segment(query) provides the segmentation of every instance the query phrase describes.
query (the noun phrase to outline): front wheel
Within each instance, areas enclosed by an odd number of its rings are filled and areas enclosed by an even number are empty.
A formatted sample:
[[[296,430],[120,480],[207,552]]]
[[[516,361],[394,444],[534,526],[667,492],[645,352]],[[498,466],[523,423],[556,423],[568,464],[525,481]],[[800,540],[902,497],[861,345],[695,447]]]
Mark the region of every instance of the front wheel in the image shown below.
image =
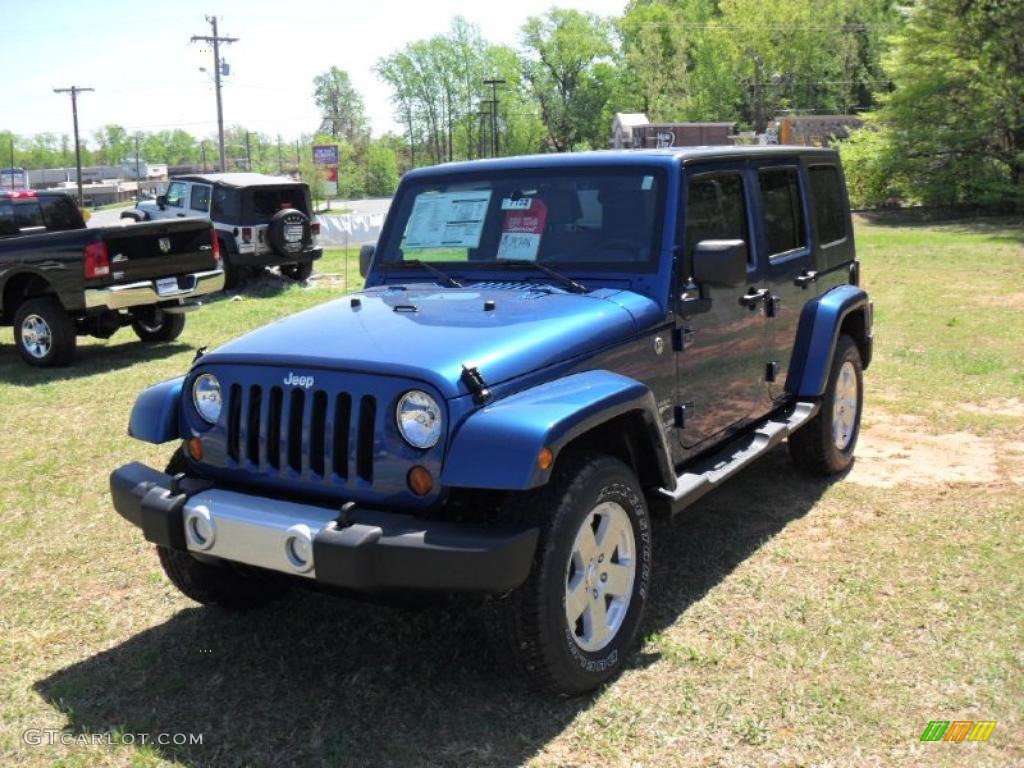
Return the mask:
[[[650,524],[646,504],[633,470],[617,459],[598,454],[570,454],[562,459],[548,485],[534,492],[517,495],[501,516],[508,522],[534,521],[542,527],[531,575],[523,585],[488,605],[488,625],[496,650],[536,686],[565,695],[576,695],[595,689],[620,671],[637,635],[649,591],[652,554]]]
[[[139,339],[145,342],[165,342],[177,339],[183,331],[185,324],[185,316],[181,314],[172,314],[155,309],[139,312],[132,317],[132,327]]]
[[[814,418],[789,438],[790,453],[796,465],[810,474],[827,476],[843,472],[851,466],[858,437],[863,406],[863,368],[859,349],[851,337],[841,334],[837,344],[821,408]]]

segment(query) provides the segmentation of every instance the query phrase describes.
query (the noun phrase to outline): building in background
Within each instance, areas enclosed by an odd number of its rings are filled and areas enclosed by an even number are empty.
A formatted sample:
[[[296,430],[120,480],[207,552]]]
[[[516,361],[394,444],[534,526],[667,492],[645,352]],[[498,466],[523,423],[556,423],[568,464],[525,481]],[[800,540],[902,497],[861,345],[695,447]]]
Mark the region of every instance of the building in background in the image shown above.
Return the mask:
[[[30,189],[29,180],[26,171],[22,168],[15,167],[13,168],[0,168],[0,189],[15,191],[22,191]]]
[[[612,132],[611,147],[615,149],[633,148],[633,132],[635,128],[649,125],[649,121],[646,115],[642,113],[616,113],[612,123]]]
[[[762,143],[769,144],[814,146],[825,147],[849,137],[850,130],[863,127],[863,119],[853,115],[805,115],[803,116],[778,116],[769,121]]]

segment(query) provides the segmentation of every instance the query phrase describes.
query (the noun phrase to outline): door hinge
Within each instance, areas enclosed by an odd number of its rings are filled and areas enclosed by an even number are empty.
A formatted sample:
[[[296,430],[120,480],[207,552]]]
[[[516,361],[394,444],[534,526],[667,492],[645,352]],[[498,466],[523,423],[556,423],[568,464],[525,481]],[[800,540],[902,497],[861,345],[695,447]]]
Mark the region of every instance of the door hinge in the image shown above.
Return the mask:
[[[689,344],[689,341],[694,332],[691,328],[685,327],[678,327],[673,329],[672,336],[673,350],[677,352],[684,351]]]
[[[767,363],[765,377],[766,382],[775,382],[778,374],[779,364],[777,361],[771,361]]]
[[[673,410],[674,420],[674,427],[682,429],[686,427],[686,415],[688,411],[692,411],[694,407],[694,403],[692,401],[675,406]]]

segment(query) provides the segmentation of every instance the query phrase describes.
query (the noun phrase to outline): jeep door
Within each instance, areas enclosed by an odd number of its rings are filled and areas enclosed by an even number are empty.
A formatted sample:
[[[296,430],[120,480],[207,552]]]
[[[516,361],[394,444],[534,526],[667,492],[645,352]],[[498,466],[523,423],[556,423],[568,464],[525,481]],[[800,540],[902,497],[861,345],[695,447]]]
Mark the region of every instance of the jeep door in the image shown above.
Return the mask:
[[[149,211],[151,218],[156,219],[163,219],[179,217],[185,217],[187,213],[187,205],[188,183],[181,181],[171,181],[164,195],[165,201],[162,209],[159,205],[154,209]]]
[[[751,205],[753,174],[743,162],[686,167],[676,287],[674,293],[677,328],[676,347],[678,397],[676,415],[677,431],[684,449],[699,449],[706,442],[733,429],[739,429],[765,409],[764,371],[768,353],[767,321],[760,303],[744,298],[756,292],[759,274]],[[696,285],[691,281],[695,245],[706,240],[742,240],[747,246],[748,258],[745,281],[733,286]]]
[[[798,156],[757,162],[756,172],[759,216],[757,223],[759,247],[764,259],[762,288],[766,291],[765,311],[770,318],[770,357],[765,377],[770,395],[775,400],[785,397],[785,383],[802,307],[812,294],[800,287],[800,277],[815,269],[807,207],[806,177]]]

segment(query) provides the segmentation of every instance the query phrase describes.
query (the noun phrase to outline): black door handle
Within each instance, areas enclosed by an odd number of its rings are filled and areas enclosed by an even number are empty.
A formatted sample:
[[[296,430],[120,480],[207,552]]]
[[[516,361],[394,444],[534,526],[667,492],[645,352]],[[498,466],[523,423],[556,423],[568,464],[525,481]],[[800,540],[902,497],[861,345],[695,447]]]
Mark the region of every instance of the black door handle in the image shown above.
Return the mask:
[[[805,289],[812,283],[816,282],[819,274],[813,270],[805,270],[802,274],[793,279],[794,284],[799,287]]]
[[[765,301],[769,294],[768,289],[762,289],[754,290],[752,289],[747,293],[739,298],[739,303],[749,309],[754,310],[760,302]]]

